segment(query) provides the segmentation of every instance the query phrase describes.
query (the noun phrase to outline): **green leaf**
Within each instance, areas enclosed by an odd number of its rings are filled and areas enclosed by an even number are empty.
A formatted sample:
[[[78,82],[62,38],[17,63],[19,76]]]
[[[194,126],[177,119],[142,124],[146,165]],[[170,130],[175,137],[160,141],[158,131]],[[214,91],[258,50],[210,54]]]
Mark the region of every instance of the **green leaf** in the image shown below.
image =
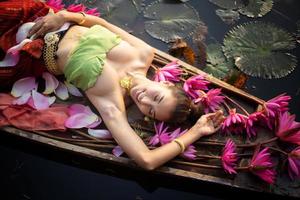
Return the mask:
[[[131,0],[133,1],[128,2],[128,0],[99,0],[94,3],[93,7],[97,7],[103,18],[116,25],[126,30],[130,29],[127,27],[133,26],[138,16],[138,11],[136,6],[138,6],[140,2],[136,0]]]
[[[223,21],[228,24],[232,24],[239,19],[239,12],[232,10],[228,10],[218,9],[217,8],[216,13],[222,20]]]
[[[212,3],[222,8],[227,9],[235,9],[240,8],[245,6],[243,0],[208,0]]]
[[[230,70],[232,70],[234,66],[232,59],[228,59],[230,60],[228,62],[225,56],[224,57],[222,50],[222,46],[218,43],[214,43],[216,44],[209,44],[207,47],[207,64],[203,71],[212,75],[217,78],[222,79],[228,76]]]
[[[249,2],[246,6],[241,8],[239,11],[240,13],[249,17],[255,18],[256,17],[261,17],[268,13],[272,8],[273,6],[273,0],[248,0]]]
[[[161,40],[167,42],[173,41],[177,38],[185,38],[193,34],[197,26],[199,25],[200,21],[197,11],[192,7],[187,4],[183,3],[171,3],[156,1],[145,8],[144,16],[150,20],[145,21],[145,28],[148,33],[153,37]]]
[[[285,51],[295,48],[295,41],[291,34],[286,31],[275,26],[274,25],[262,22],[252,22],[246,24],[240,25],[230,30],[225,37],[223,49],[224,53],[227,58],[233,58],[235,61],[235,65],[243,72],[248,75],[265,78],[280,78],[285,76],[292,72],[297,65],[297,61],[296,57]]]

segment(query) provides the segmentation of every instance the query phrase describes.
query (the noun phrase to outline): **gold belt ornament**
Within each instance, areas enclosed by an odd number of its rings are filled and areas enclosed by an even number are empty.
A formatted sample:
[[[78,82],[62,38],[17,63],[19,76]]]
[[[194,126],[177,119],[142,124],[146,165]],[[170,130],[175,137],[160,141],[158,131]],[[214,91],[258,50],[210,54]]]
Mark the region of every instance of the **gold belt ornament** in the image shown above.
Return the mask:
[[[61,75],[62,73],[59,69],[57,65],[56,59],[57,57],[56,53],[58,48],[58,44],[60,39],[61,34],[59,33],[49,33],[45,35],[44,40],[45,43],[43,49],[43,57],[47,70],[51,73],[55,75]]]

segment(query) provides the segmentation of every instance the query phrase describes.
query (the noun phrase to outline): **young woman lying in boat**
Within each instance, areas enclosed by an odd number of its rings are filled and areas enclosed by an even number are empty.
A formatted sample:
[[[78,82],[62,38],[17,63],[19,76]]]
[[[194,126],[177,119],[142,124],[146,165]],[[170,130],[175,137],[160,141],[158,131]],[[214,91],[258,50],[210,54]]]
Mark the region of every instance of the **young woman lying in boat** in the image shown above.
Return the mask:
[[[200,110],[199,106],[194,106],[184,92],[169,82],[155,82],[146,78],[147,71],[154,57],[154,52],[153,48],[141,40],[101,18],[83,13],[74,13],[63,10],[56,13],[50,13],[36,21],[28,33],[28,37],[44,38],[45,42],[43,52],[43,57],[48,71],[55,75],[64,74],[65,78],[79,88],[83,90],[88,98],[98,111],[106,126],[125,153],[144,169],[152,170],[168,161],[184,151],[186,147],[202,137],[213,134],[219,129],[224,117],[222,111],[202,115],[190,129],[175,140],[151,151],[130,126],[127,119],[125,102],[130,98],[143,114],[157,120],[178,123],[188,120],[191,115],[195,115]],[[46,34],[58,30],[57,35]]]

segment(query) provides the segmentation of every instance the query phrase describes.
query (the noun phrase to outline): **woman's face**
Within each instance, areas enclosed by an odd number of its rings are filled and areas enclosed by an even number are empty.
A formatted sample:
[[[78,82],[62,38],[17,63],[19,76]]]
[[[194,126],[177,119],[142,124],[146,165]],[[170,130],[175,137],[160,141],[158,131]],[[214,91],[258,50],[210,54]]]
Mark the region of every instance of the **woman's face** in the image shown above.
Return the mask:
[[[146,81],[146,82],[140,84],[135,86],[130,90],[130,94],[133,100],[136,104],[141,112],[147,116],[156,119],[160,121],[165,121],[169,119],[176,106],[177,101],[170,88],[169,84],[165,82]]]

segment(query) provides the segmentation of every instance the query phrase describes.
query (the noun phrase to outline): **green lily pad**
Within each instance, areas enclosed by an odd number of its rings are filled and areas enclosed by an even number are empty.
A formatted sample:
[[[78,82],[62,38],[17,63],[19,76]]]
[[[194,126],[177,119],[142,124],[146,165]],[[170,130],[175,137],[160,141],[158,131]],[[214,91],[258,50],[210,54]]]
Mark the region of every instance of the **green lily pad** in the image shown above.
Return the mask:
[[[217,43],[213,43],[215,44],[210,44],[208,45],[206,50],[207,54],[207,62],[206,67],[202,70],[205,71],[207,73],[212,75],[217,78],[222,79],[228,76],[230,71],[234,68],[234,64],[232,60],[233,59],[227,59],[224,55],[222,51],[222,47],[221,44]]]
[[[245,5],[243,0],[208,0],[212,3],[222,8],[227,9],[235,9],[244,7]]]
[[[126,30],[128,30],[130,26],[133,26],[135,21],[138,16],[138,11],[136,6],[140,3],[136,0],[132,0],[128,2],[128,0],[99,0],[97,1],[93,1],[93,5],[87,5],[90,7],[97,7],[103,18],[116,25]],[[89,2],[87,0],[87,2],[85,5]]]
[[[228,10],[218,9],[217,8],[216,13],[222,20],[223,21],[228,24],[232,24],[238,20],[240,15],[238,14],[240,13],[234,10]]]
[[[258,77],[271,79],[272,78],[280,78],[287,75],[293,71],[297,64],[297,60],[295,56],[287,52],[289,50],[295,48],[295,41],[292,35],[286,31],[271,24],[262,22],[252,22],[246,24],[240,25],[234,28],[225,36],[223,49],[224,53],[227,58],[233,58],[235,61],[235,65],[243,72],[248,75]]]
[[[244,7],[243,7],[240,9],[239,10],[240,13],[249,17],[253,17],[251,18],[257,17],[261,17],[268,13],[272,9],[273,5],[273,0],[247,0],[250,2]]]
[[[296,24],[297,28],[296,38],[298,43],[300,43],[300,20],[298,20]]]
[[[144,16],[150,20],[145,21],[145,28],[147,32],[153,37],[161,40],[165,42],[169,42],[173,41],[177,38],[185,38],[193,34],[196,28],[200,24],[200,19],[198,14],[196,10],[192,7],[185,3],[169,3],[160,1],[156,1],[151,4],[145,8],[144,12]]]

